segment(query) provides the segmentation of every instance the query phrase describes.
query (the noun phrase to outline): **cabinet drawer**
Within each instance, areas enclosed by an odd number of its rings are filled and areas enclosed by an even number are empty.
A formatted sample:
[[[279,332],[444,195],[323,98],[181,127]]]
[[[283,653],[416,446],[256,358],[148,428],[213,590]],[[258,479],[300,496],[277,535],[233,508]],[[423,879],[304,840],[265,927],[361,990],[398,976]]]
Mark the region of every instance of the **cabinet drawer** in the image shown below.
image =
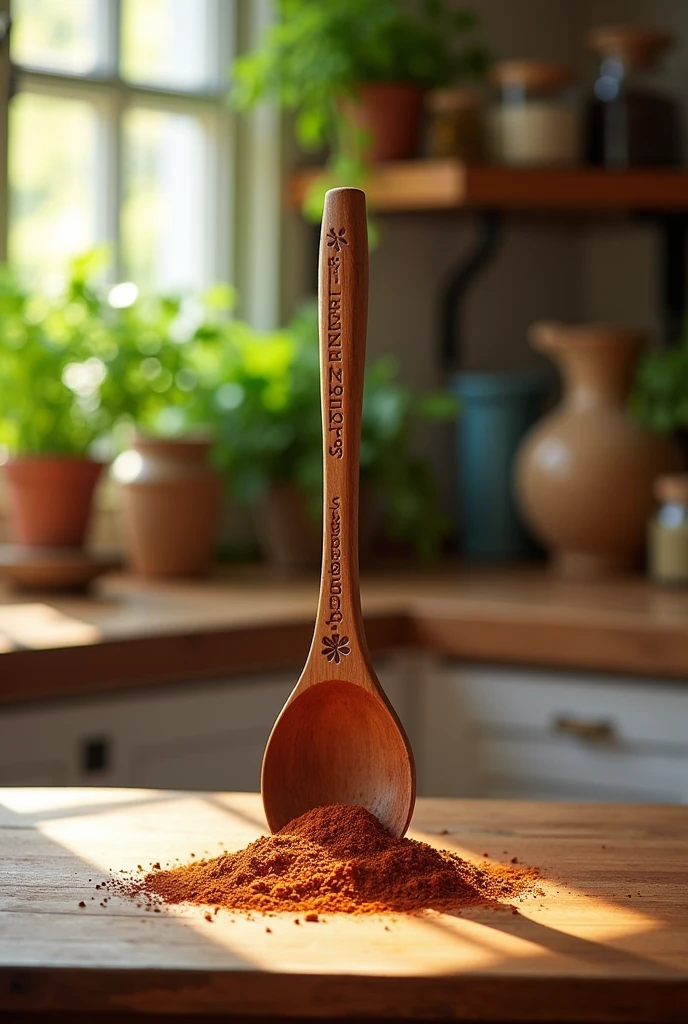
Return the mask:
[[[594,740],[597,726],[597,737],[602,741],[604,731],[615,745],[670,746],[688,751],[688,686],[660,682],[581,676],[544,672],[453,666],[447,670],[449,679],[459,687],[462,710],[469,721],[480,727],[502,727],[539,734],[557,732]]]
[[[422,792],[428,795],[662,802],[688,802],[688,688],[666,682],[646,681],[441,663],[429,681],[424,703]]]
[[[688,801],[688,755],[684,758],[647,754],[632,748],[582,746],[563,737],[548,737],[528,738],[488,734],[481,736],[477,744],[477,773],[485,796],[525,791],[538,792],[561,799],[680,803]]]

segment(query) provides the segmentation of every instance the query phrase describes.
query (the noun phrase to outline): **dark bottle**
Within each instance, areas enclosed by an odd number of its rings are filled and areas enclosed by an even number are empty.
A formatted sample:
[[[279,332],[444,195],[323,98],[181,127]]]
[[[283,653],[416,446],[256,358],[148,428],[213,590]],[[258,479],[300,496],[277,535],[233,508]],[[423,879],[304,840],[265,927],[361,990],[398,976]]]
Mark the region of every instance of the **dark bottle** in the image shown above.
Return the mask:
[[[680,163],[678,103],[646,84],[644,72],[653,69],[658,56],[673,41],[667,33],[643,27],[625,26],[610,26],[591,30],[587,38],[588,48],[600,57],[600,70],[587,111],[587,157],[590,163],[615,168],[658,165],[669,166]]]

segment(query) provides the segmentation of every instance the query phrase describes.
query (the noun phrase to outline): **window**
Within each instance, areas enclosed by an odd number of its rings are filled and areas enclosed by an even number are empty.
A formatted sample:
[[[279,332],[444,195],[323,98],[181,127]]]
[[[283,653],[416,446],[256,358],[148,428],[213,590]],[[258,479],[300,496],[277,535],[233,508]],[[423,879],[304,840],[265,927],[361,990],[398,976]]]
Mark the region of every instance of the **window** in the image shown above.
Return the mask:
[[[217,279],[234,279],[232,253],[235,236],[235,130],[227,99],[229,72],[237,30],[237,3],[232,0],[11,0],[10,56],[15,69],[15,94],[9,105],[8,142],[9,207],[7,245],[8,260],[34,283],[63,272],[69,259],[104,241],[110,245],[116,277],[135,281],[146,289],[197,288]]]

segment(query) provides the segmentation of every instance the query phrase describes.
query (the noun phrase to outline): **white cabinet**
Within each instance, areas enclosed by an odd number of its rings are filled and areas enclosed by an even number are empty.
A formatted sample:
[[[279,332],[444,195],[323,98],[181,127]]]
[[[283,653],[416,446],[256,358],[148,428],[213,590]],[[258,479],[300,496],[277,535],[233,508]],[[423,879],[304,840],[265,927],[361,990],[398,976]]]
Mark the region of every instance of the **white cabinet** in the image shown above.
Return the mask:
[[[0,713],[0,786],[23,785],[87,785],[258,791],[260,787],[260,767],[268,734],[299,673],[289,672],[155,688],[121,695],[33,705]],[[377,666],[381,680],[401,716],[407,717],[406,676],[392,657]]]
[[[688,802],[688,687],[667,682],[448,663],[417,652],[402,652],[375,665],[384,687],[410,735],[416,757],[419,795],[667,802]],[[89,785],[258,791],[263,748],[275,719],[297,678],[297,672],[282,672],[126,692],[120,695],[32,705],[0,713],[0,785]]]
[[[437,795],[688,803],[688,691],[685,686],[659,681],[624,679],[542,671],[436,663],[425,688],[420,735],[420,792]]]

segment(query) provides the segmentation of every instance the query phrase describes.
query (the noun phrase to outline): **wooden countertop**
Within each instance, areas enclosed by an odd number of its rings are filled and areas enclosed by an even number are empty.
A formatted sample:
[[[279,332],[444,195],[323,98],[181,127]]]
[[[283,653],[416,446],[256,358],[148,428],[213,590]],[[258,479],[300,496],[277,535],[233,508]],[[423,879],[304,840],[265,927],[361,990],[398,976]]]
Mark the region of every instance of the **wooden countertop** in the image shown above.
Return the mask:
[[[118,576],[105,578],[91,596],[22,596],[6,591],[0,602],[0,703],[12,703],[241,672],[300,667],[310,643],[316,600],[315,580],[284,580],[243,568],[206,581],[159,583]],[[363,600],[369,644],[374,652],[411,645],[461,659],[687,679],[688,675],[688,591],[659,589],[638,576],[590,584],[562,582],[541,567],[481,570],[450,567],[430,573],[390,572],[363,579]]]
[[[527,1022],[685,1022],[688,1005],[688,813],[682,808],[439,800],[419,800],[410,834],[473,859],[509,860],[512,856],[541,869],[543,895],[523,897],[515,916],[510,909],[470,908],[457,916],[436,914],[364,918],[336,917],[295,929],[293,914],[270,919],[271,935],[263,918],[247,919],[223,913],[206,923],[203,908],[165,908],[161,914],[145,913],[134,903],[112,895],[105,908],[92,898],[95,883],[109,871],[221,848],[239,849],[266,830],[259,795],[203,794],[126,790],[0,789],[0,1016],[36,1012],[29,1020],[78,1020],[78,1010],[114,1021],[204,1019],[208,1015],[284,1018],[438,1019]]]

